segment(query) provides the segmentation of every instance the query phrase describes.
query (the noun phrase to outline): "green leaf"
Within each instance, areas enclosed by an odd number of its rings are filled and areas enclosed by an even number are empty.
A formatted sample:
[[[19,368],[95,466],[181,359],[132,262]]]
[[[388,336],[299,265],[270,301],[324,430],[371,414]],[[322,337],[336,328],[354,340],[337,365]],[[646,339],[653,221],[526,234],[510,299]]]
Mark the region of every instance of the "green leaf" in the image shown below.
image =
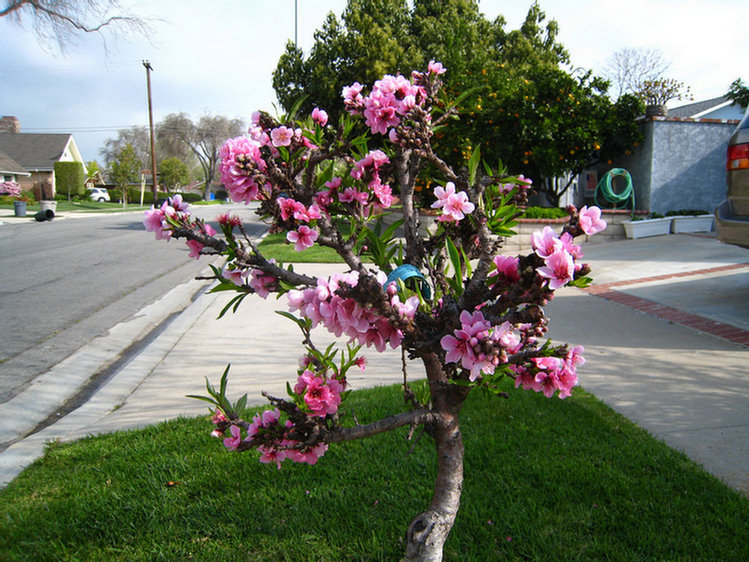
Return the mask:
[[[470,156],[468,163],[469,179],[470,185],[474,185],[475,183],[478,166],[480,162],[480,146],[477,146]]]
[[[228,375],[231,364],[227,364],[227,366],[224,371],[220,380],[220,388],[219,392],[220,396],[226,396],[226,388],[228,377]]]
[[[304,102],[309,96],[307,95],[303,95],[296,101],[285,117],[285,120],[291,120],[296,119],[298,113],[301,107]]]

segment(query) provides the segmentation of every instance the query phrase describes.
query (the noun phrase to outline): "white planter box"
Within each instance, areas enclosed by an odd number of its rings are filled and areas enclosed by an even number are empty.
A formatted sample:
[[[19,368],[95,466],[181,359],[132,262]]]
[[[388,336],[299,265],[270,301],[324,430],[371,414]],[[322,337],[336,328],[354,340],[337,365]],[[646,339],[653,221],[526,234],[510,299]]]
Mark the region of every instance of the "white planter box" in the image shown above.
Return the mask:
[[[674,233],[712,232],[714,216],[710,214],[707,215],[687,216],[673,216],[672,231]]]
[[[671,230],[672,217],[665,217],[667,218],[649,219],[638,221],[626,221],[622,223],[625,230],[626,238],[633,239],[669,234]]]

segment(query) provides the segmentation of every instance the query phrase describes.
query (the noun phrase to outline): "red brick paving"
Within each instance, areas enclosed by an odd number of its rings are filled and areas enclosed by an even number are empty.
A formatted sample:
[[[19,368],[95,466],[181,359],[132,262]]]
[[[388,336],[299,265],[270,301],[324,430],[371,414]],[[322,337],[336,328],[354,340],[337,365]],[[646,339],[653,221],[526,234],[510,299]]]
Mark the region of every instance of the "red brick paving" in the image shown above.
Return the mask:
[[[699,330],[732,342],[749,347],[749,331],[731,325],[716,321],[649,300],[624,293],[613,288],[655,281],[666,280],[727,271],[749,267],[749,262],[678,273],[593,285],[585,289],[589,294],[625,305],[630,307],[684,326]]]

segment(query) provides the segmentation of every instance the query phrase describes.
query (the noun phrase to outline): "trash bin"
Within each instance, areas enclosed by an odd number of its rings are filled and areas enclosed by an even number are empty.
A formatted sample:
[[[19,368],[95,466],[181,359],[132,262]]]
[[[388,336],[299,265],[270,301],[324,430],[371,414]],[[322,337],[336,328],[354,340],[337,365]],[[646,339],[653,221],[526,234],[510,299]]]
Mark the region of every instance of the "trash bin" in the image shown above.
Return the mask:
[[[14,201],[14,215],[17,217],[26,217],[26,208],[27,204],[26,201]]]
[[[53,220],[55,215],[54,211],[50,209],[42,209],[35,214],[35,218],[38,222],[49,221]]]

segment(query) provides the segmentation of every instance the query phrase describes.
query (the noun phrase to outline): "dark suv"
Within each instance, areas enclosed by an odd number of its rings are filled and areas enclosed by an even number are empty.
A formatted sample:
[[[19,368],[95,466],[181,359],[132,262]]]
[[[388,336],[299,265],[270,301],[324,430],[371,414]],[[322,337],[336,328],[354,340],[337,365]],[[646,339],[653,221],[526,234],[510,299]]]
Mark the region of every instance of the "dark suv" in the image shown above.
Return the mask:
[[[749,106],[746,112],[729,141],[727,153],[727,199],[718,206],[715,211],[717,236],[720,241],[749,248]]]

